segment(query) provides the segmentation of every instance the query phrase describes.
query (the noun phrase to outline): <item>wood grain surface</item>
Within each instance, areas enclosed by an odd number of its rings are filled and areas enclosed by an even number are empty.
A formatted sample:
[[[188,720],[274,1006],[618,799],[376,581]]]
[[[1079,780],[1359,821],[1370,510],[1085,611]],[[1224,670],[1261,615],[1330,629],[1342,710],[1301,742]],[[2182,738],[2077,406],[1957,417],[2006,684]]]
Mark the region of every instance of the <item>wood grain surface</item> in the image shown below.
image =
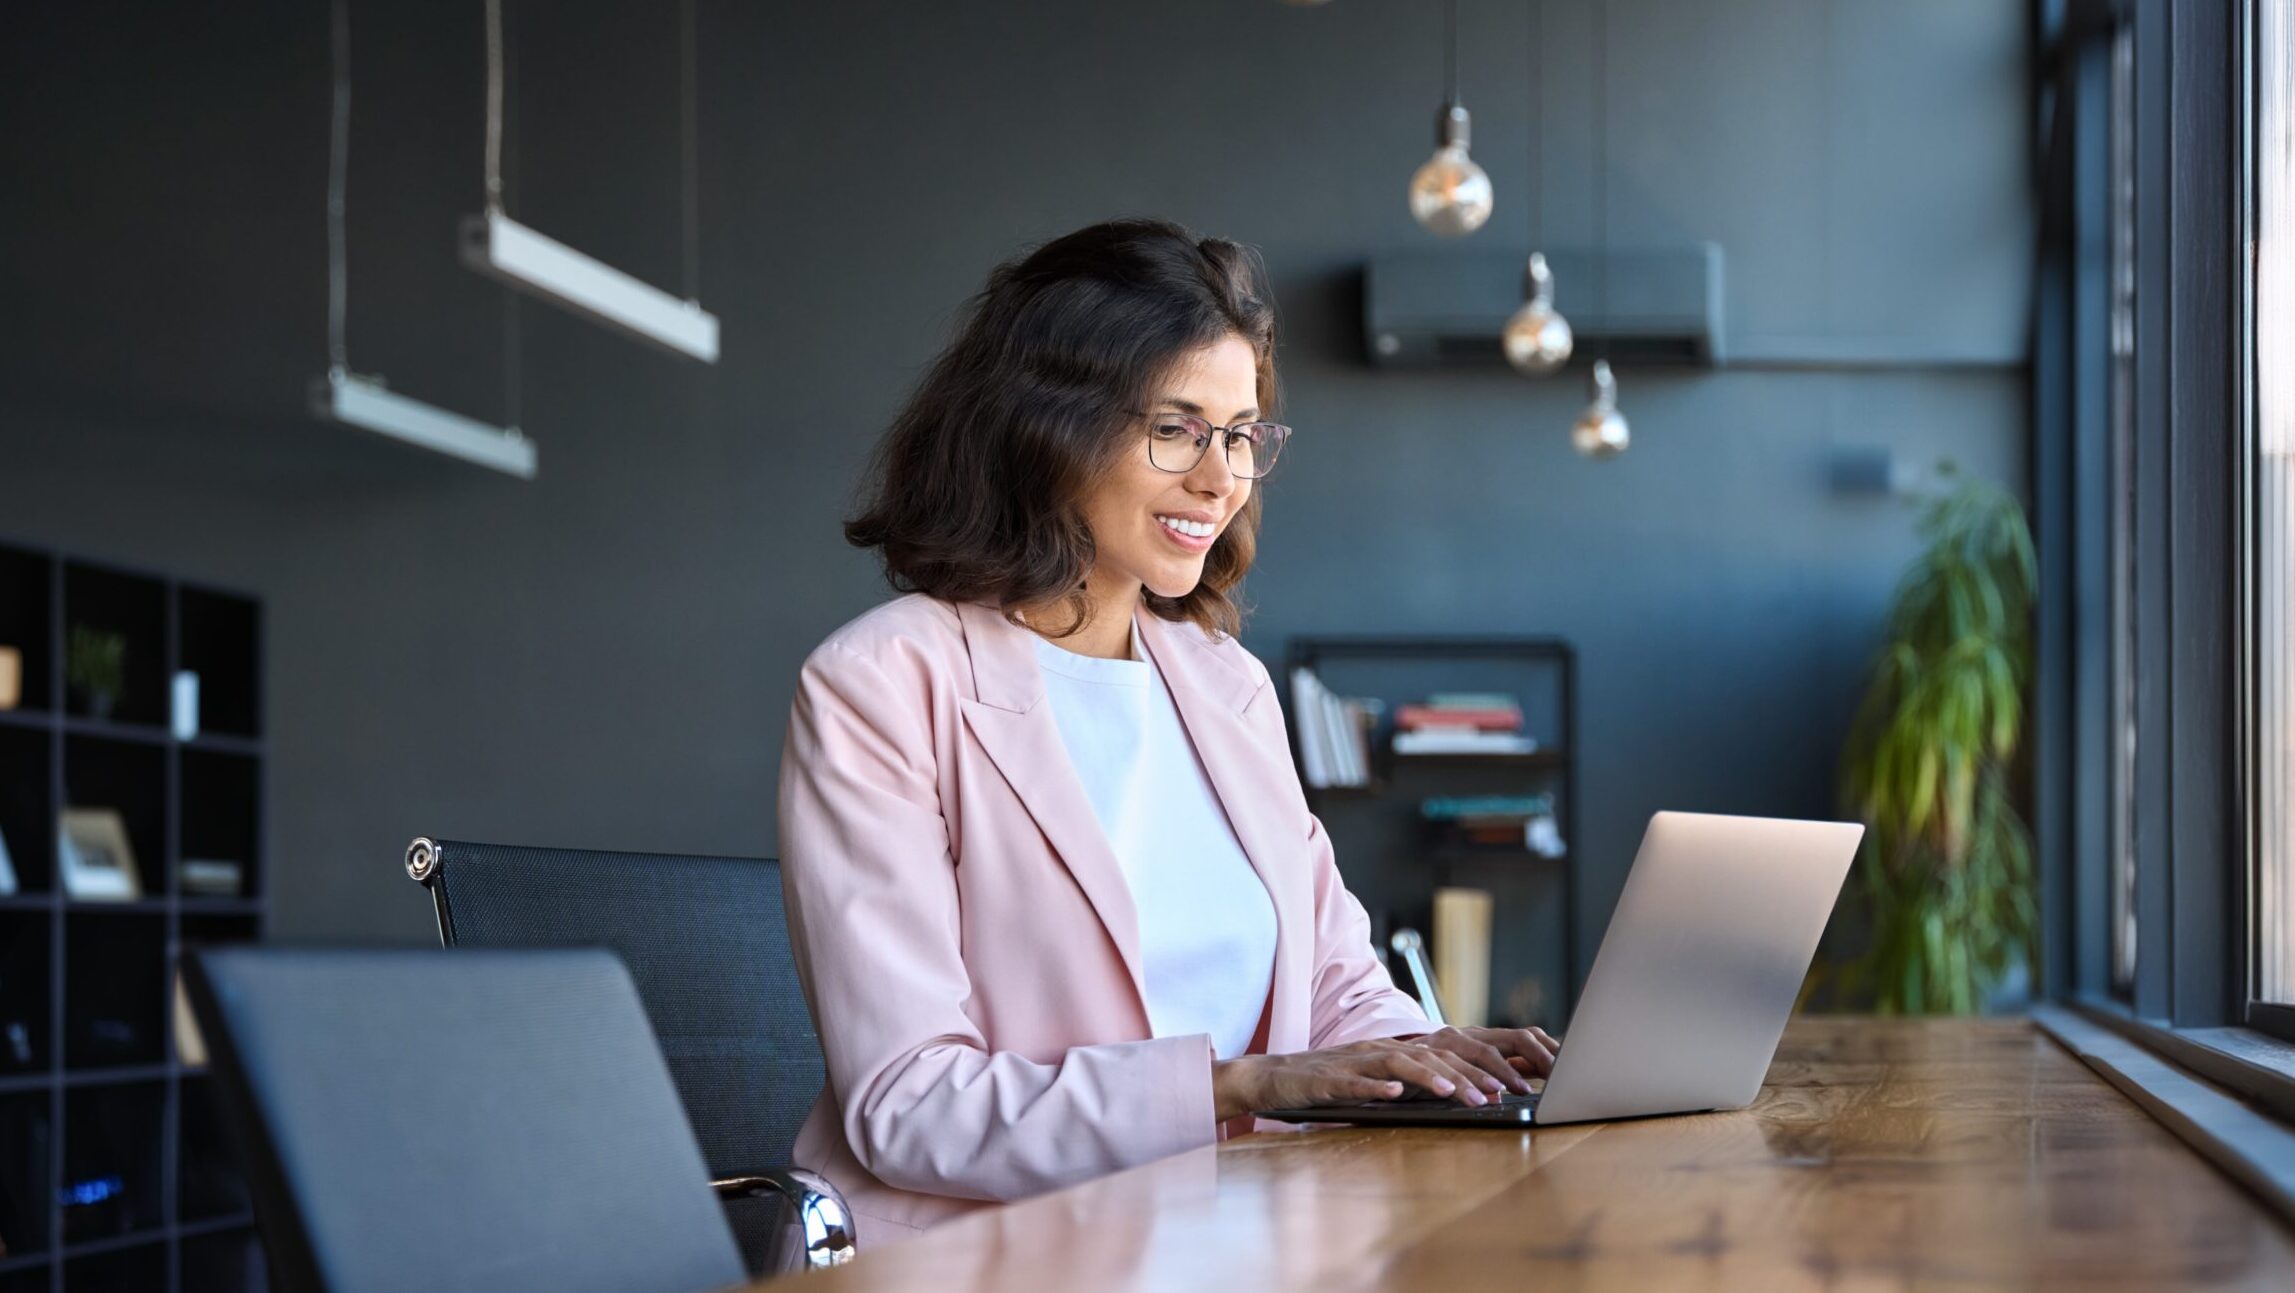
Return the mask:
[[[1744,1111],[1506,1132],[1334,1128],[1248,1136],[1049,1195],[963,1218],[916,1238],[864,1252],[843,1269],[800,1277],[817,1293],[915,1289],[1586,1290],[1622,1289],[2237,1288],[2295,1290],[2295,1240],[2267,1211],[2024,1020],[1910,1021],[1806,1017],[1791,1024],[1756,1105]]]

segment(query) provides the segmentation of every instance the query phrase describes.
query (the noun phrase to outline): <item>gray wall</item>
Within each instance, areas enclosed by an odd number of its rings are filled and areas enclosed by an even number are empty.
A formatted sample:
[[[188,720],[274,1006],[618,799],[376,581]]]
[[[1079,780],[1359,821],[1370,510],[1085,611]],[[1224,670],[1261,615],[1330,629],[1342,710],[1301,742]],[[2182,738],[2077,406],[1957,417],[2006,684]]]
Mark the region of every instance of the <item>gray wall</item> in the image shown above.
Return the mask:
[[[1606,154],[1591,145],[1595,8],[1570,0],[1542,5],[1539,177],[1545,243],[1590,242],[1598,183],[1617,244],[1712,238],[1727,250],[1732,343],[1769,368],[1621,376],[1633,451],[1596,465],[1567,448],[1583,374],[1535,384],[1504,373],[1376,374],[1361,363],[1353,271],[1371,251],[1425,245],[1401,198],[1428,145],[1440,74],[1437,6],[1346,0],[1311,9],[1237,0],[1142,5],[702,5],[703,297],[724,319],[726,363],[708,370],[656,355],[536,305],[521,307],[523,423],[542,445],[541,478],[524,485],[301,418],[301,383],[322,368],[326,6],[193,17],[49,4],[0,17],[4,257],[0,257],[0,533],[252,588],[269,604],[276,931],[293,937],[427,939],[431,918],[395,859],[412,833],[737,853],[772,849],[776,763],[795,668],[819,637],[886,594],[836,529],[865,453],[991,264],[1026,244],[1114,214],[1154,213],[1262,247],[1278,285],[1294,451],[1272,486],[1247,644],[1272,663],[1297,632],[1560,633],[1582,650],[1583,956],[1611,905],[1644,816],[1656,807],[1823,814],[1858,674],[1913,536],[1903,504],[1827,490],[1830,448],[1869,442],[2021,483],[2026,389],[2022,356],[2030,233],[2022,5],[1610,0]],[[452,263],[453,222],[478,199],[481,87],[478,5],[356,5],[350,340],[354,364],[413,394],[492,419],[504,408],[502,294]],[[663,283],[677,280],[675,25],[669,6],[513,7],[513,207],[537,226]],[[1500,209],[1481,239],[1527,247],[1529,7],[1467,0],[1462,84]],[[1421,877],[1342,857],[1373,905],[1424,887]],[[1505,912],[1532,939],[1552,914],[1535,885]],[[1854,353],[1878,367],[1802,367]]]

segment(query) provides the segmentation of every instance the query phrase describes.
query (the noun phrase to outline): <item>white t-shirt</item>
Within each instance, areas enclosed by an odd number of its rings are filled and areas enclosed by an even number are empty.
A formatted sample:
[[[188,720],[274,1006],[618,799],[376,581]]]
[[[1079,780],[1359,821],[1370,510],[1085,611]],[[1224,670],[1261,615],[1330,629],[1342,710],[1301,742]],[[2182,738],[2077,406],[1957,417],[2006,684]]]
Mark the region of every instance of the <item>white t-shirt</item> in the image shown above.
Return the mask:
[[[1138,915],[1146,1004],[1155,1037],[1208,1033],[1217,1058],[1244,1054],[1256,1032],[1271,984],[1276,925],[1272,901],[1234,833],[1162,679],[1142,648],[1134,621],[1130,661],[1080,655],[1037,637],[1036,652],[1052,711],[1073,765],[1128,881]]]

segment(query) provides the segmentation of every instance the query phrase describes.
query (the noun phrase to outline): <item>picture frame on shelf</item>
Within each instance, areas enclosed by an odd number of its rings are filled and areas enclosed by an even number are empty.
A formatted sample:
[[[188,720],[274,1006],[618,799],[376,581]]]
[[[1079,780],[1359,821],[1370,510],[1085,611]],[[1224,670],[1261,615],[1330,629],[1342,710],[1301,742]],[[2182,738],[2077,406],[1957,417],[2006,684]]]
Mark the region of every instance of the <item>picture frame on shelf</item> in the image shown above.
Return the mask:
[[[57,844],[58,883],[65,896],[77,900],[128,901],[143,897],[140,877],[124,818],[115,809],[66,807],[59,816]]]
[[[0,645],[0,711],[14,710],[22,703],[22,651],[13,645]]]

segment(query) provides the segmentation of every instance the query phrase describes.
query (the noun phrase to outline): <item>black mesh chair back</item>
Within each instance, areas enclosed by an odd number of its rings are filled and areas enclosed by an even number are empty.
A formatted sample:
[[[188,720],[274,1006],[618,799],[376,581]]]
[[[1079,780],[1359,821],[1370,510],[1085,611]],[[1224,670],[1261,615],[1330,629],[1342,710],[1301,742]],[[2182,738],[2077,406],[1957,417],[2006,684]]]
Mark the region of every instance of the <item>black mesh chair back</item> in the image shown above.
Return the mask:
[[[629,975],[610,953],[599,950],[497,952],[236,947],[187,954],[184,981],[241,1154],[275,1277],[288,1293],[531,1288],[571,1293],[641,1290],[688,1293],[740,1282],[744,1269]]]
[[[458,947],[600,946],[617,952],[629,968],[714,1177],[742,1178],[791,1164],[791,1143],[825,1081],[825,1066],[791,951],[777,859],[670,855],[486,844],[417,838],[408,850],[407,870],[433,894],[443,942]],[[754,1270],[779,1261],[774,1232],[782,1220],[775,1208],[732,1207],[733,1224]]]
[[[601,946],[617,952],[629,969],[711,1169],[720,1176],[788,1163],[795,1134],[824,1085],[824,1062],[792,957],[778,860],[611,852],[420,840],[431,847],[422,879],[433,894],[444,944],[465,947]]]

